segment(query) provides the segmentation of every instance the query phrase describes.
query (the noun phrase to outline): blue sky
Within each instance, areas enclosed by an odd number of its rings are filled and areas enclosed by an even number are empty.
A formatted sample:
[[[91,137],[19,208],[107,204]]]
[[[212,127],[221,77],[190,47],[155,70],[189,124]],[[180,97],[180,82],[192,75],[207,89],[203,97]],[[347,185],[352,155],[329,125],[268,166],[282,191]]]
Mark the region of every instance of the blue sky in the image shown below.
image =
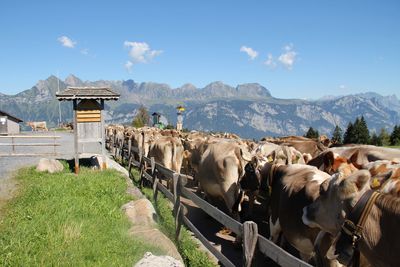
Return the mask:
[[[0,2],[0,93],[13,94],[32,87],[36,82],[58,72],[63,79],[71,73],[85,80],[121,80],[132,79],[138,82],[154,81],[170,84],[174,88],[189,82],[201,88],[213,81],[221,81],[234,86],[241,83],[256,82],[268,88],[274,97],[287,98],[316,98],[326,95],[338,95],[374,91],[384,95],[395,94],[400,97],[400,1],[178,1],[29,1],[5,0]]]

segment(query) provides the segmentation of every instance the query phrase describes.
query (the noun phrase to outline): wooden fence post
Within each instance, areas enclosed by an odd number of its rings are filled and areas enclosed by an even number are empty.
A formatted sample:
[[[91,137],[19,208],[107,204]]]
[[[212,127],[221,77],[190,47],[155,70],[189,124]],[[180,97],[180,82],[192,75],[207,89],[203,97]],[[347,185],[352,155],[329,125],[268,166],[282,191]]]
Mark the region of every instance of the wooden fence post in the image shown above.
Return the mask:
[[[157,188],[158,184],[158,173],[155,169],[155,161],[154,157],[151,157],[151,171],[153,178],[153,196],[155,204],[157,205],[157,200],[158,192]]]
[[[181,203],[180,199],[181,189],[181,178],[179,174],[174,172],[173,176],[173,180],[174,200],[174,208],[173,213],[175,217],[175,229],[176,227],[175,238],[177,240],[179,240],[180,232],[182,224],[181,209]]]
[[[131,154],[131,144],[132,142],[130,138],[128,140],[128,162],[130,160]]]
[[[252,266],[252,262],[254,261],[254,255],[257,243],[258,237],[258,228],[256,223],[251,221],[245,221],[243,224],[242,232],[243,242],[243,266],[249,267]]]
[[[16,153],[15,150],[14,137],[11,137],[12,143],[12,153],[15,154]]]
[[[144,161],[142,157],[141,156],[140,164],[139,181],[139,188],[142,188],[143,180],[144,165]]]

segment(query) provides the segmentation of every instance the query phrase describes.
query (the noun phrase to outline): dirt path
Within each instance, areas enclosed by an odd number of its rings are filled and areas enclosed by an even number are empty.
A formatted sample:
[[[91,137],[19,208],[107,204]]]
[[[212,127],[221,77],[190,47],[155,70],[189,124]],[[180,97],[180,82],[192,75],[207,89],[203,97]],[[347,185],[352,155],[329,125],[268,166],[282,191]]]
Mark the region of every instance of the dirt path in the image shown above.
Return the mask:
[[[184,203],[188,210],[187,216],[205,237],[236,266],[242,266],[243,263],[242,256],[243,258],[242,249],[234,244],[235,239],[234,235],[223,235],[219,233],[223,226],[204,212],[191,201],[183,198],[182,203]],[[257,222],[259,233],[265,236],[267,235],[268,228],[267,219],[267,215],[265,207],[255,204],[254,211],[255,216],[248,219]],[[255,266],[278,266],[271,260],[266,257],[263,254],[257,253]],[[243,211],[247,210],[247,204],[246,201],[243,205]],[[195,187],[189,187],[194,193],[197,188]]]

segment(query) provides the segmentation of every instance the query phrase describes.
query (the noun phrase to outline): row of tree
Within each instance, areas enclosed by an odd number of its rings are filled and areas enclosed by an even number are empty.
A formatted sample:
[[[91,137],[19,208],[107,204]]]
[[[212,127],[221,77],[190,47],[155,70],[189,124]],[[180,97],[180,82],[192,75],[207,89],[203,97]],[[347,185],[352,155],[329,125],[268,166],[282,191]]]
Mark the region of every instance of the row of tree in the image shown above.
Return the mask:
[[[331,141],[335,144],[369,144],[379,146],[400,146],[400,125],[396,125],[390,135],[383,127],[378,134],[373,132],[371,136],[366,122],[363,116],[355,118],[357,119],[353,122],[349,122],[346,130],[343,135],[343,131],[337,124],[333,131]],[[311,127],[310,127],[307,132],[304,136],[310,138],[319,138],[319,132]]]

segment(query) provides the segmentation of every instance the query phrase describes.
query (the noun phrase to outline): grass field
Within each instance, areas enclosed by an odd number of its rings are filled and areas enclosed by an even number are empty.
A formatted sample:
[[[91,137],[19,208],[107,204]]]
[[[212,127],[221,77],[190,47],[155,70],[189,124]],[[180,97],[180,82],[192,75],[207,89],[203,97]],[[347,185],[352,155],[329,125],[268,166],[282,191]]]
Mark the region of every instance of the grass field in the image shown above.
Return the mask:
[[[85,169],[77,176],[67,171],[58,174],[38,173],[32,168],[20,170],[17,177],[21,187],[17,197],[10,201],[5,209],[3,218],[0,222],[0,266],[131,266],[141,258],[146,251],[150,251],[154,254],[160,254],[159,249],[148,244],[135,240],[127,235],[130,224],[121,210],[121,206],[131,199],[126,193],[126,181],[117,172],[108,170],[103,172]]]

